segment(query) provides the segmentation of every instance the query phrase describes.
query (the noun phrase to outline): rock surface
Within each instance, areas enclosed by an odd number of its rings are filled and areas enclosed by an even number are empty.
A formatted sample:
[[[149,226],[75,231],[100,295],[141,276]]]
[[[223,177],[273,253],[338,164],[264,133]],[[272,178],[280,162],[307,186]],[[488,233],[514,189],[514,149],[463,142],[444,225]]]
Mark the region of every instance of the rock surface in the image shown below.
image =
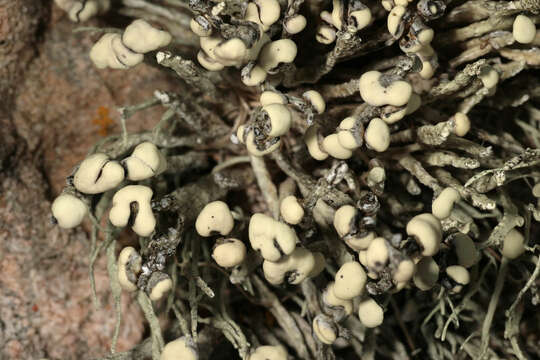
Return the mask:
[[[0,320],[0,359],[87,359],[107,355],[115,325],[104,257],[97,262],[95,273],[98,295],[104,307],[97,309],[92,304],[88,271],[89,225],[65,232],[50,223],[50,203],[60,191],[73,166],[82,159],[91,145],[100,139],[100,127],[92,123],[100,107],[106,108],[112,120],[119,121],[115,107],[138,103],[151,97],[153,89],[169,90],[174,82],[150,66],[143,64],[129,71],[94,69],[87,55],[90,48],[100,35],[85,33],[71,33],[78,25],[70,22],[64,14],[49,1],[21,0],[0,0]],[[142,340],[145,325],[143,315],[130,295],[122,294],[123,319],[117,350],[127,350]],[[127,129],[134,132],[148,128],[159,119],[161,109],[151,109],[130,118]],[[97,19],[84,25],[98,26]],[[108,130],[119,132],[119,124]]]

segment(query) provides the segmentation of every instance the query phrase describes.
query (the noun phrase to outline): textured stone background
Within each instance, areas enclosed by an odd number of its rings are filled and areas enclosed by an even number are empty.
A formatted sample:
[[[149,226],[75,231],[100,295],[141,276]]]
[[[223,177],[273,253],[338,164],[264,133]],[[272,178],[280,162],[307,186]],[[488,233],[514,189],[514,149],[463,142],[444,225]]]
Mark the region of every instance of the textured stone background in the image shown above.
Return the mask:
[[[50,202],[59,193],[70,170],[84,155],[90,146],[100,138],[97,126],[91,123],[100,105],[109,108],[112,119],[119,119],[114,107],[136,103],[151,96],[154,89],[168,90],[173,84],[170,78],[150,66],[142,65],[130,71],[97,70],[91,64],[87,54],[97,35],[71,32],[76,27],[50,0],[0,0],[0,359],[88,359],[106,354],[114,326],[104,258],[96,266],[97,289],[104,307],[96,310],[92,305],[88,275],[89,227],[64,232],[50,224]],[[142,338],[144,330],[142,314],[129,296],[124,295],[123,302],[124,317],[118,350],[130,348]],[[156,112],[148,111],[131,118],[127,129],[135,131],[150,127],[160,115]],[[84,25],[97,25],[94,20]],[[112,131],[120,130],[117,125]]]

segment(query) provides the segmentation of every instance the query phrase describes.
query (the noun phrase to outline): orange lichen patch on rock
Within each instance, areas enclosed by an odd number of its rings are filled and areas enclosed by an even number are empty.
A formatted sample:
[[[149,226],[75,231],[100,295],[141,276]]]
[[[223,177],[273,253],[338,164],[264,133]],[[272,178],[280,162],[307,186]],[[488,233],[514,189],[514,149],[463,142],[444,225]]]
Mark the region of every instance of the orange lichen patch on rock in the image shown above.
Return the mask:
[[[113,125],[114,125],[114,121],[110,118],[109,114],[109,110],[107,107],[101,106],[98,109],[98,117],[93,119],[92,123],[99,126],[99,128],[98,133],[102,136],[107,136],[108,132]]]

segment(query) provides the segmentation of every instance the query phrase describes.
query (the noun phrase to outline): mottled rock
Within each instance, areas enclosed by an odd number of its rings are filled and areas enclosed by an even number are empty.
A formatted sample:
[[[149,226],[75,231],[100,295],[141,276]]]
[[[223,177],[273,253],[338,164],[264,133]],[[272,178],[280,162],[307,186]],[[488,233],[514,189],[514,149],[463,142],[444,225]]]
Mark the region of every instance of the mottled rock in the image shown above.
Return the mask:
[[[75,25],[57,8],[45,9],[39,0],[0,0],[0,146],[0,359],[36,359],[40,358],[85,359],[104,355],[108,352],[115,324],[104,257],[97,262],[95,271],[98,296],[104,306],[97,310],[92,303],[88,270],[89,236],[87,226],[64,232],[50,223],[50,202],[60,191],[72,167],[83,158],[90,146],[100,139],[99,127],[92,123],[100,107],[108,108],[110,117],[118,122],[116,107],[137,103],[151,97],[154,89],[169,90],[173,84],[167,76],[150,66],[143,64],[129,71],[101,71],[94,68],[86,54],[98,36],[88,33],[72,34]],[[131,296],[122,294],[123,321],[117,348],[121,352],[141,342],[145,325],[143,316]],[[135,132],[147,129],[157,122],[163,110],[155,107],[132,117],[128,123],[128,130]],[[118,132],[120,127],[116,125],[111,131]],[[87,25],[97,25],[97,19]]]

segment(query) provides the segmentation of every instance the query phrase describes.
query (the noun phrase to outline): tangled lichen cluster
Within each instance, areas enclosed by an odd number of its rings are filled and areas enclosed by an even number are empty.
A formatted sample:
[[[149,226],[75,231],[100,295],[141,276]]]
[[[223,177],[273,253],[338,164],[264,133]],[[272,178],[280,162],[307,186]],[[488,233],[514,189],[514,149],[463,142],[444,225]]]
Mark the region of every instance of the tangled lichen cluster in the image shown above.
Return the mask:
[[[190,0],[121,0],[110,10],[128,17],[125,29],[87,27],[79,30],[103,33],[89,55],[98,68],[127,69],[145,61],[176,77],[178,92],[148,89],[150,100],[119,109],[123,133],[98,142],[68,178],[67,186],[52,206],[53,219],[63,228],[79,226],[87,214],[92,222],[91,270],[102,249],[106,249],[111,287],[116,307],[117,325],[109,358],[213,359],[216,344],[229,342],[241,359],[348,359],[359,358],[502,359],[540,356],[538,337],[539,272],[540,166],[540,79],[534,75],[540,63],[540,38],[534,25],[539,21],[539,1],[360,0]],[[134,293],[148,321],[150,337],[130,352],[114,354],[120,322],[120,291]],[[157,106],[166,109],[155,127],[139,134],[128,134],[125,124],[133,113]],[[109,9],[108,1],[57,1],[76,21]],[[170,319],[163,328],[156,316]],[[118,250],[119,239],[130,245]]]

